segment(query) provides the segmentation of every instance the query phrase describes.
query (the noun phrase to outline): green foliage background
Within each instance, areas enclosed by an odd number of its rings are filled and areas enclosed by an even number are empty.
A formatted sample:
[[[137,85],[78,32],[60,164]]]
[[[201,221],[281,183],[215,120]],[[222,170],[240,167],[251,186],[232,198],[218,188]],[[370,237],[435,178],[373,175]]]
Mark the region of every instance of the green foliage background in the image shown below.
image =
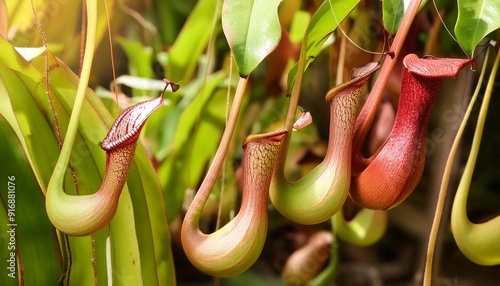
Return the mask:
[[[59,282],[72,285],[106,284],[110,280],[116,285],[179,285],[212,283],[214,279],[196,271],[181,253],[179,226],[190,198],[198,186],[216,149],[225,126],[228,90],[234,90],[240,73],[247,75],[251,72],[251,81],[223,173],[204,211],[202,227],[212,228],[218,218],[224,224],[238,208],[238,163],[241,159],[241,143],[248,134],[265,131],[283,125],[288,101],[286,97],[304,33],[309,32],[311,43],[300,105],[313,112],[314,124],[294,135],[289,155],[291,164],[287,171],[290,178],[298,178],[321,158],[329,126],[323,96],[335,83],[340,44],[328,35],[337,24],[331,16],[329,2],[289,0],[266,3],[277,8],[281,32],[279,43],[273,53],[249,68],[239,62],[238,53],[234,64],[222,24],[222,1],[208,0],[192,1],[160,1],[114,0],[98,1],[97,47],[89,87],[71,160],[74,171],[66,174],[65,191],[71,194],[87,194],[99,189],[106,158],[99,145],[113,121],[126,106],[160,94],[159,80],[164,77],[181,84],[180,91],[166,95],[168,103],[156,112],[146,125],[115,217],[109,226],[95,235],[86,237],[69,237],[56,231],[45,213],[44,194],[59,153],[59,141],[64,138],[78,82],[82,34],[82,2],[69,0],[33,1],[34,9],[44,32],[50,50],[47,68],[43,52],[25,48],[42,46],[41,36],[34,23],[30,1],[0,1],[0,192],[3,202],[0,214],[0,261],[8,259],[8,176],[15,176],[16,204],[17,279],[7,278],[8,268],[0,267],[0,285],[54,285]],[[412,280],[415,273],[421,273],[420,256],[430,224],[440,165],[460,121],[459,115],[468,96],[463,90],[475,81],[472,75],[463,80],[464,86],[444,86],[445,97],[438,102],[429,137],[428,171],[414,194],[401,206],[390,212],[389,228],[382,241],[369,248],[358,248],[339,241],[340,261],[349,266],[340,270],[339,283],[347,284],[349,275],[357,275],[375,267],[379,280],[389,284]],[[330,228],[329,224],[305,227],[286,221],[271,209],[268,242],[257,265],[242,276],[220,281],[222,285],[261,284],[276,285],[282,282],[280,278],[284,259],[314,231]],[[483,37],[496,38],[500,17],[488,17],[500,8],[491,1],[481,1],[479,6],[470,1],[437,1],[447,25],[455,28],[456,37],[470,56]],[[370,50],[380,50],[384,42],[382,14],[386,22],[397,23],[400,1],[362,1],[343,24],[343,30],[355,42]],[[473,219],[481,220],[500,210],[497,176],[500,167],[495,160],[499,138],[494,126],[489,126],[473,187],[478,191],[471,195],[470,212]],[[423,6],[405,45],[405,52],[450,57],[465,57],[458,45],[439,25],[433,6],[431,2]],[[445,224],[441,245],[439,281],[443,284],[455,277],[467,284],[498,281],[498,267],[485,269],[470,263],[461,255],[454,245]],[[347,79],[352,68],[373,60],[373,56],[348,44],[342,78]],[[115,103],[112,66],[104,2],[108,7],[116,73],[119,85],[119,104]],[[333,3],[338,22],[344,18],[358,0]],[[399,75],[396,71],[386,99],[396,105]],[[259,31],[251,30],[250,38],[240,39],[252,50],[252,40],[260,36]],[[450,259],[457,261],[454,268],[443,262]],[[249,9],[267,9],[253,2]],[[386,269],[398,264],[397,271],[391,273]],[[496,122],[498,115],[493,114],[489,122]],[[49,82],[44,76],[48,67]]]

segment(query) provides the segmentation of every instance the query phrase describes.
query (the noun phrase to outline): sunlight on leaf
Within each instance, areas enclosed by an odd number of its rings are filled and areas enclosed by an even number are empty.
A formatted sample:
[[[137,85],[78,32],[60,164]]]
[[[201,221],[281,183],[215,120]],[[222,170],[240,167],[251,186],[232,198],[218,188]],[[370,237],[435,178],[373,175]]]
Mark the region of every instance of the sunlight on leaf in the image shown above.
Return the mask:
[[[165,83],[163,80],[151,79],[147,78],[128,75],[123,75],[116,78],[116,84],[122,84],[129,87],[137,89],[150,90],[157,91],[161,91],[165,88]],[[170,84],[166,90],[168,91],[172,91]]]
[[[458,0],[458,8],[459,10],[454,32],[458,41],[469,55],[473,55],[473,52],[478,43],[487,35],[500,27],[500,6],[497,0]]]
[[[16,51],[28,61],[30,61],[42,54],[45,50],[43,47],[32,48],[30,47],[15,47]]]
[[[382,17],[384,27],[390,35],[395,35],[399,27],[404,14],[406,12],[411,0],[383,0],[382,3],[383,16]],[[419,10],[427,3],[427,0],[422,0],[420,5]]]
[[[290,41],[293,43],[298,43],[302,40],[305,33],[308,25],[310,21],[311,16],[309,13],[302,11],[297,11],[294,16],[293,19],[291,27],[289,33]]]
[[[271,1],[263,0],[257,0],[251,1],[240,0],[236,1],[224,1],[222,20],[223,29],[229,44],[234,54],[235,62],[238,67],[240,75],[244,77],[248,76],[269,53],[274,50],[281,37],[281,29],[277,12],[277,8],[281,0],[275,0]]]

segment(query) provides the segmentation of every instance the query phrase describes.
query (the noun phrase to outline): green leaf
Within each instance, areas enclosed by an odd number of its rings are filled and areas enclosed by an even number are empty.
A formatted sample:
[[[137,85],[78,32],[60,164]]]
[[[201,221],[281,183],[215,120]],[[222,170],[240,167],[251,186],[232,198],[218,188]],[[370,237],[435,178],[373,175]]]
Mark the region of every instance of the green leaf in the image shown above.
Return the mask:
[[[401,22],[405,9],[405,5],[403,0],[382,0],[383,17],[383,21],[384,27],[388,32],[388,33],[392,35],[396,34],[398,28]]]
[[[402,20],[403,16],[407,9],[409,5],[410,1],[408,0],[382,0],[383,18],[383,23],[384,27],[390,35],[395,35],[399,27]],[[419,10],[427,3],[427,0],[422,0],[420,5]]]
[[[175,285],[175,276],[174,265],[171,248],[170,234],[168,224],[166,207],[159,179],[156,174],[145,150],[142,146],[138,146],[134,165],[129,173],[129,178],[127,184],[130,190],[134,190],[131,194],[135,212],[134,217],[136,222],[137,238],[141,255],[141,261],[143,277],[151,276],[151,272],[156,271],[158,278],[158,285]],[[148,265],[147,260],[154,265],[151,270],[145,269]],[[156,277],[149,277],[143,281],[155,278]],[[145,199],[138,199],[143,196]],[[136,185],[138,189],[134,189]]]
[[[152,66],[153,52],[152,48],[144,46],[141,42],[133,40],[129,40],[124,38],[118,37],[118,42],[126,54],[129,62],[129,69],[130,75],[140,77],[147,78],[151,78],[155,76],[154,72],[151,67]]]
[[[0,138],[4,133],[11,138],[18,138],[17,149],[6,145],[8,141],[0,141],[0,157],[9,161],[3,171],[0,166],[0,175],[17,169],[13,162],[2,154],[15,154],[16,150],[23,150],[27,157],[21,169],[36,174],[36,178],[19,179],[19,188],[30,192],[19,194],[19,212],[25,214],[23,221],[20,215],[18,239],[26,280],[32,274],[36,282],[49,280],[31,273],[31,268],[40,271],[46,268],[36,264],[44,261],[43,265],[54,269],[46,273],[52,279],[43,285],[54,285],[59,278],[63,262],[70,277],[64,282],[79,285],[95,284],[95,276],[102,285],[111,273],[115,282],[136,285],[142,281],[148,285],[175,285],[175,278],[170,248],[170,238],[160,184],[146,153],[141,144],[137,147],[133,169],[129,174],[127,184],[122,193],[116,214],[109,227],[91,237],[67,237],[61,234],[59,244],[54,229],[47,218],[43,196],[35,193],[37,187],[43,191],[52,173],[59,151],[55,133],[55,125],[45,90],[45,81],[42,75],[45,69],[45,61],[42,55],[28,64],[7,41],[0,37],[0,98],[2,102],[0,113],[6,124],[0,121]],[[103,139],[113,119],[98,97],[88,88],[70,162],[76,171],[76,182],[80,194],[91,193],[99,188],[105,163],[105,155],[98,142]],[[62,134],[66,132],[77,89],[78,78],[69,67],[49,53],[50,93]],[[112,273],[107,272],[105,246],[108,230],[111,237],[111,259]],[[74,178],[68,170],[65,182],[65,191],[70,194],[76,194]],[[43,259],[34,257],[41,251],[52,251],[56,258],[45,254]],[[44,238],[52,236],[51,249],[47,246],[36,246],[48,242]],[[11,132],[3,131],[1,124],[10,125]],[[33,241],[32,234],[36,228],[37,241]],[[61,255],[69,248],[71,256]],[[45,224],[49,226],[43,232],[40,228]],[[21,248],[24,240],[31,244]],[[32,254],[26,256],[23,249]],[[55,263],[60,269],[53,268]]]
[[[118,282],[135,284],[142,280],[145,284],[174,285],[175,281],[170,246],[170,239],[167,220],[159,181],[155,174],[144,148],[139,144],[135,152],[135,159],[127,180],[127,185],[122,192],[117,212],[110,225],[111,249],[113,271],[113,278]],[[85,151],[82,143],[78,144],[78,136],[75,145],[76,153],[80,155],[80,159],[72,164],[82,168],[77,172],[81,174],[91,169],[98,169],[102,176],[104,164],[104,153],[98,146],[98,141],[102,140],[113,120],[97,96],[89,90],[81,117],[79,132],[90,149]],[[77,78],[68,67],[58,60],[51,57],[50,66],[55,67],[50,70],[51,83],[56,96],[67,109],[63,114],[70,114],[73,99],[68,99],[64,94],[75,94]],[[84,237],[70,237],[70,244],[74,261],[76,256],[81,258],[79,263],[73,263],[70,278],[77,277],[72,281],[77,281],[82,278],[74,268],[78,267],[80,271],[89,271],[87,262],[90,258],[84,249],[90,242]],[[104,244],[109,230],[105,229],[95,236],[96,254],[96,260],[100,262],[97,271],[99,281],[103,281],[107,275],[105,267]],[[98,189],[101,179],[97,178],[93,180],[80,180],[80,192],[87,190],[92,191]],[[38,58],[32,64],[43,70],[43,58]],[[88,160],[96,165],[85,168]],[[64,119],[60,113],[60,118],[65,122],[70,119]],[[78,158],[78,155],[72,157]]]
[[[346,16],[353,10],[360,1],[358,0],[350,0],[338,1],[326,0],[318,9],[312,18],[307,30],[306,57],[305,69],[313,61],[320,51],[323,45],[328,38],[337,27],[339,23],[343,21]],[[288,75],[288,84],[287,93],[289,94],[291,90],[297,70],[297,64],[290,71]],[[302,46],[304,47],[304,42]]]
[[[313,16],[307,30],[308,31],[307,54],[307,58],[313,58],[318,54],[323,44],[334,30],[335,30],[339,23],[343,21],[346,17],[355,7],[359,2],[359,0],[352,0],[338,1],[326,0],[319,8]]]
[[[0,224],[2,246],[0,256],[5,265],[0,272],[4,285],[17,285],[17,279],[22,276],[25,283],[29,284],[56,285],[62,270],[60,253],[58,249],[58,241],[55,229],[50,222],[45,211],[43,193],[32,170],[24,149],[16,134],[4,117],[0,113],[0,157],[9,164],[0,164],[0,180],[3,186],[0,190],[0,196],[3,202],[0,212],[1,213]],[[4,261],[10,258],[11,252],[17,252],[19,265],[23,271],[14,263],[15,280],[6,275],[12,272],[6,267],[10,265]],[[7,211],[15,215],[10,217],[14,220],[8,221]],[[9,231],[15,234],[15,239],[11,240]],[[33,239],[35,233],[37,239]]]
[[[152,5],[153,13],[155,13],[155,17],[158,21],[157,26],[158,31],[160,35],[163,45],[167,46],[171,46],[175,42],[182,27],[182,25],[185,21],[188,15],[193,9],[197,1],[186,1],[166,0],[163,1],[153,1]]]
[[[167,78],[176,82],[181,81],[188,82],[195,70],[197,62],[208,43],[212,32],[211,26],[214,21],[214,16],[218,20],[220,13],[217,9],[217,1],[208,0],[199,1],[187,20],[169,53],[168,64],[166,71]]]
[[[258,65],[277,45],[281,37],[281,29],[277,12],[277,8],[281,0],[255,0],[251,1],[243,0],[233,0],[231,1],[224,1],[222,17],[222,23],[224,32],[233,53],[236,64],[242,77],[248,76]]]
[[[458,4],[458,16],[454,31],[456,35],[457,40],[467,53],[473,55],[473,52],[478,43],[487,35],[500,27],[500,6],[497,0],[457,0]]]
[[[299,10],[294,15],[293,19],[289,33],[290,41],[293,43],[298,43],[302,40],[305,33],[307,29],[309,23],[311,19],[311,15],[307,12]]]
[[[118,42],[123,49],[127,56],[129,63],[129,71],[131,76],[133,76],[150,79],[155,76],[154,72],[152,68],[153,52],[152,48],[143,46],[140,42],[136,41],[128,40],[124,38],[118,38]],[[134,96],[140,96],[153,95],[154,93],[149,92],[144,89],[140,89],[134,88],[132,91]]]

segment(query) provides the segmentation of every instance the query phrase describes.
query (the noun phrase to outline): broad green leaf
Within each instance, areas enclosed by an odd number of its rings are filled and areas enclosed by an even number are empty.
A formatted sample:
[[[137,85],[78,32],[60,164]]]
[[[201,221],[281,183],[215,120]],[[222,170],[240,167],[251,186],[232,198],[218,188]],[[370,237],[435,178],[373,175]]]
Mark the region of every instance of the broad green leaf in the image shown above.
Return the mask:
[[[255,0],[251,1],[243,0],[231,0],[229,1],[224,1],[222,18],[223,30],[234,56],[235,61],[241,76],[245,77],[249,75],[268,54],[275,49],[281,37],[281,30],[277,10],[279,4],[282,0]]]
[[[325,0],[313,16],[307,30],[308,34],[307,51],[307,58],[315,57],[321,48],[323,44],[330,35],[336,28],[340,22],[342,22],[345,18],[356,6],[359,2],[359,0],[349,0],[345,1]]]
[[[7,121],[11,127],[15,131],[16,135],[19,139],[25,153],[29,153],[27,146],[27,144],[22,132],[16,116],[12,107],[11,101],[9,97],[9,94],[2,77],[0,75],[0,102],[3,102],[0,105],[0,113]],[[32,169],[36,168],[30,155],[26,158],[29,162]],[[45,186],[42,182],[42,179],[37,171],[35,175],[39,184]],[[46,191],[43,189],[44,193]]]
[[[56,136],[52,128],[54,123],[45,91],[45,81],[39,71],[23,59],[8,42],[0,38],[0,45],[2,52],[0,56],[0,74],[5,84],[5,89],[12,105],[13,110],[20,127],[22,135],[26,141],[27,150],[26,154],[30,157],[33,163],[33,172],[37,173],[41,183],[39,187],[44,190],[49,180],[59,152]],[[68,243],[73,250],[78,249],[77,253],[72,253],[72,271],[75,281],[93,283],[94,279],[92,264],[87,261],[92,258],[92,250],[90,240],[74,248],[71,239]],[[95,167],[89,169],[87,164],[82,163],[82,157],[73,156],[72,163],[79,172],[78,179],[87,178],[85,181],[92,183],[95,179],[89,172],[95,171]],[[54,110],[58,113],[59,124],[63,126],[67,124],[68,113],[63,107],[52,90],[50,92],[54,105]],[[71,194],[76,192],[70,172],[66,177],[66,191]],[[36,204],[27,203],[27,206],[36,208]],[[45,204],[42,204],[40,211],[45,212]],[[76,146],[83,147],[80,143],[80,136]],[[41,222],[35,220],[31,224],[36,225]],[[65,246],[66,242],[61,240],[60,245]],[[87,256],[80,261],[81,256]],[[84,151],[80,148],[79,153]],[[97,177],[98,182],[101,177]],[[79,241],[84,240],[80,237]]]
[[[474,50],[479,42],[487,35],[491,32],[499,28],[500,28],[500,6],[498,0],[457,0],[458,4],[458,16],[454,31],[456,35],[457,40],[467,53],[473,55]]]
[[[118,37],[118,42],[124,51],[126,53],[129,65],[128,68],[130,75],[139,77],[148,78],[152,78],[154,75],[152,68],[153,51],[151,47],[145,47],[142,43],[138,41],[128,40],[124,38]]]
[[[23,82],[23,77],[12,63],[17,58],[8,56],[16,54],[14,50],[2,49],[2,54],[7,56],[5,57],[0,56],[0,61],[5,64],[0,66],[0,74],[5,84],[5,90],[10,99],[11,107],[15,115],[23,136],[22,140],[26,141],[27,153],[33,163],[34,171],[36,175],[40,180],[41,186],[44,192],[52,172],[51,167],[55,165],[55,159],[58,153],[57,140],[55,135],[52,131],[50,126],[45,119],[43,112],[39,109],[36,100],[30,95],[36,91],[36,85],[43,81],[38,73],[40,81],[35,82],[36,77],[32,79],[24,78],[31,81],[31,88],[29,82]],[[39,144],[43,137],[45,144]],[[37,73],[34,69],[30,69],[31,72],[35,72],[33,76]],[[41,88],[38,92],[44,92]],[[47,99],[44,104],[48,105]]]

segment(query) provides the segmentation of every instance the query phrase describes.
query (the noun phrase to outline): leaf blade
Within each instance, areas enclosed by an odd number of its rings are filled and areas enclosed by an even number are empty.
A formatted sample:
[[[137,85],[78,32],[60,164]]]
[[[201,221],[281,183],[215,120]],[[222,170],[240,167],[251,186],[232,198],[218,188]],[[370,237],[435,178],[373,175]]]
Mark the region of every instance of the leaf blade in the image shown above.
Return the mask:
[[[281,38],[281,29],[278,17],[277,8],[282,0],[254,0],[252,1],[240,0],[234,1],[225,1],[223,6],[222,19],[223,30],[233,53],[236,64],[242,77],[248,76],[269,53],[274,50]]]
[[[0,173],[4,187],[0,189],[0,198],[4,203],[0,209],[2,216],[7,214],[7,207],[14,214],[13,219],[8,222],[2,221],[2,232],[10,236],[9,232],[13,230],[15,235],[14,244],[7,244],[6,240],[2,239],[2,260],[6,261],[10,256],[12,252],[17,252],[20,271],[17,266],[14,272],[5,268],[1,273],[5,283],[10,280],[7,275],[12,272],[15,277],[24,280],[27,284],[39,283],[46,285],[55,285],[62,272],[62,267],[60,263],[60,254],[58,250],[57,235],[45,212],[43,194],[28,160],[28,157],[18,137],[3,115],[0,114],[0,157],[9,164],[0,164]],[[32,239],[35,232],[37,239]],[[16,283],[4,285],[18,285]],[[7,223],[15,225],[10,227]]]
[[[392,35],[396,34],[398,28],[400,24],[406,9],[405,4],[403,0],[382,0],[383,18],[383,24],[385,29]]]
[[[308,66],[320,52],[323,45],[330,35],[337,27],[340,22],[353,10],[360,1],[356,0],[334,1],[332,4],[331,0],[325,0],[312,17],[307,30],[307,39],[306,48],[307,46],[305,68],[306,70]],[[298,66],[297,63],[290,71],[288,75],[287,94],[289,94],[292,88]]]
[[[474,0],[457,0],[458,4],[458,16],[454,31],[457,39],[467,53],[473,55],[474,49],[481,40],[491,32],[499,28],[500,28],[500,7],[497,1],[491,0],[482,0],[478,1]]]

